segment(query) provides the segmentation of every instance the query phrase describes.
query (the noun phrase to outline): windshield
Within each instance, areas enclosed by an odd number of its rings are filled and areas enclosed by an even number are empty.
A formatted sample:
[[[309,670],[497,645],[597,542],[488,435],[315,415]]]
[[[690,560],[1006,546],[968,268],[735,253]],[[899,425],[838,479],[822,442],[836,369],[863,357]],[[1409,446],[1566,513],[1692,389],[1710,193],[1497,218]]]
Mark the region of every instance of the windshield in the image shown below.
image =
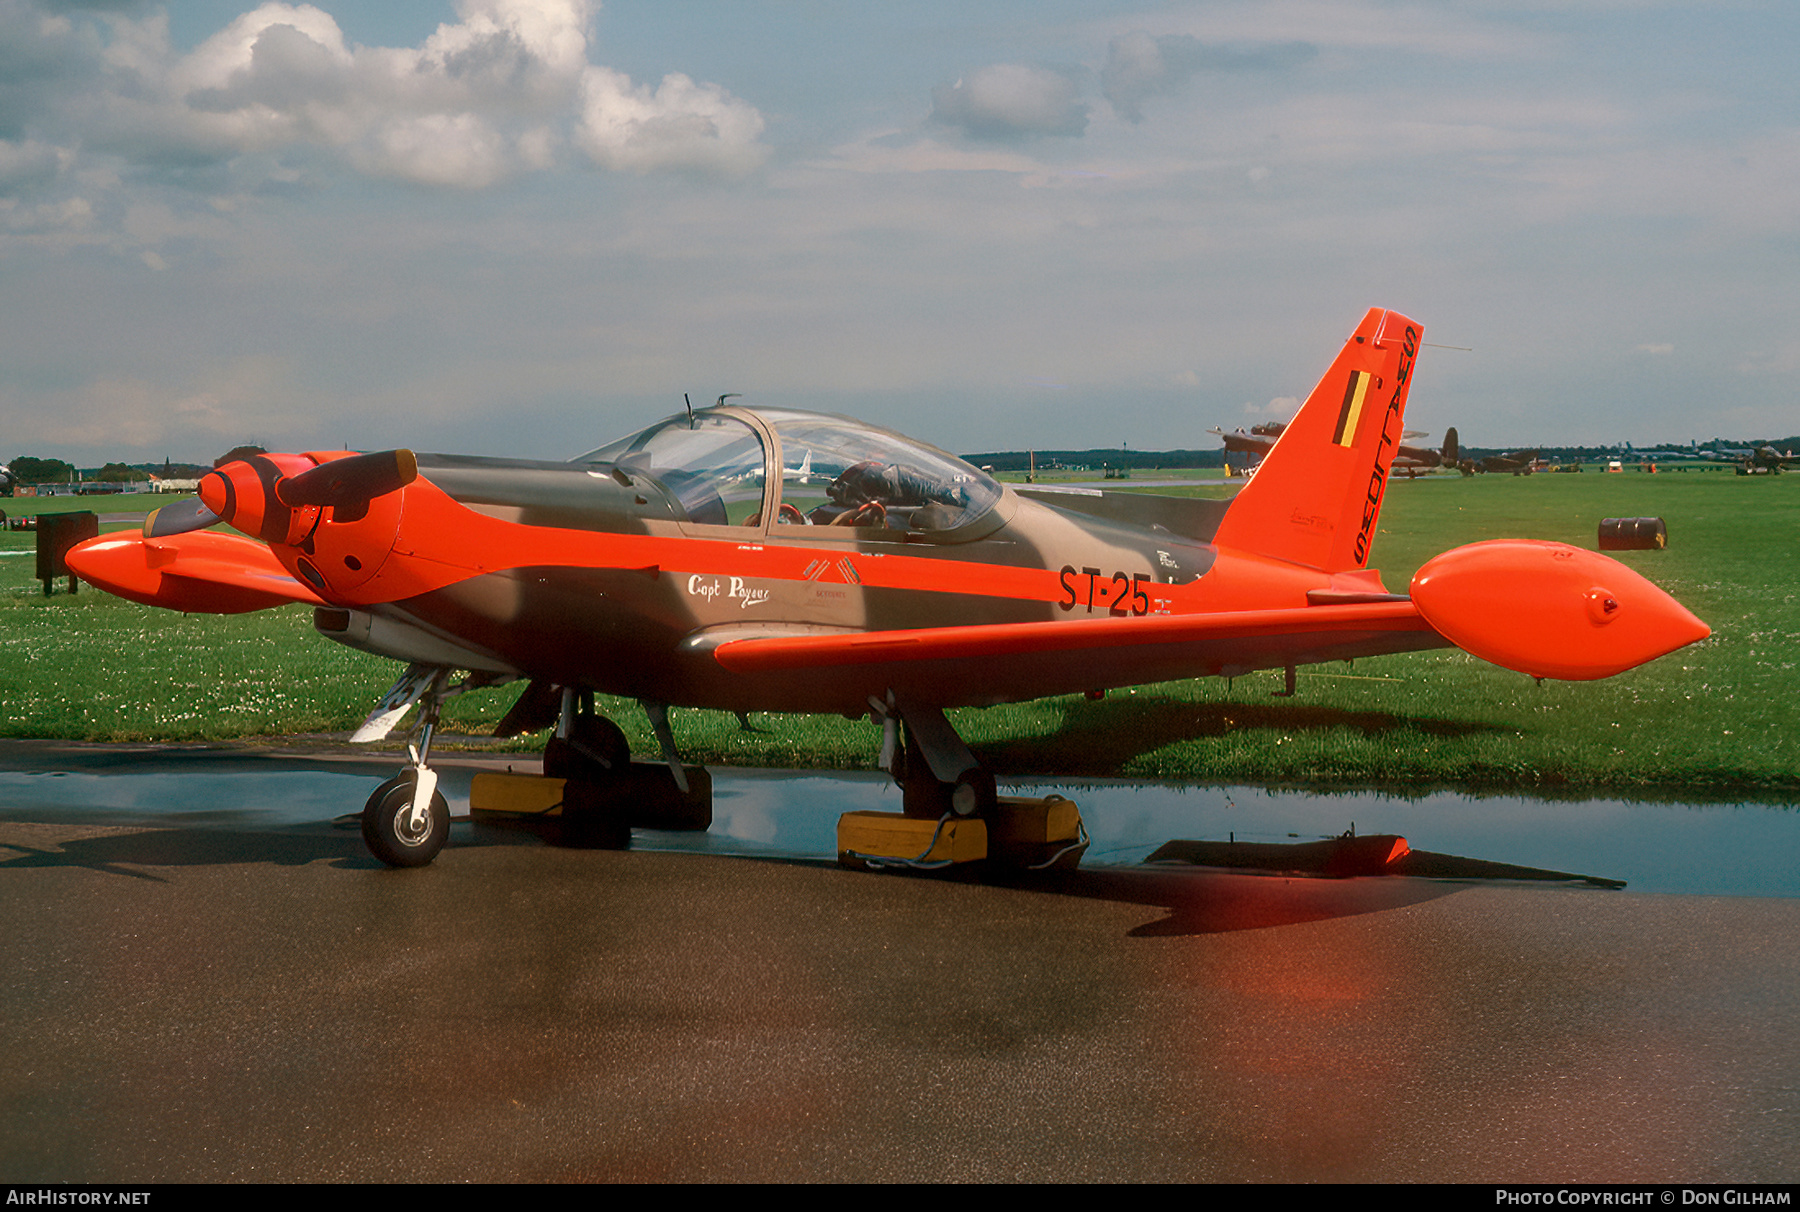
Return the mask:
[[[990,510],[1003,494],[997,482],[958,458],[892,432],[842,417],[783,410],[760,410],[780,439],[783,461],[779,521],[794,524],[872,527],[919,532],[945,532],[962,528]]]
[[[712,525],[759,525],[766,477],[763,442],[754,429],[735,417],[705,412],[692,416],[681,414],[642,432],[582,455],[573,462],[612,464],[657,485],[688,522]]]
[[[962,532],[993,509],[1004,493],[994,479],[955,456],[898,434],[845,417],[783,409],[748,409],[775,431],[783,451],[776,522],[790,525],[854,527],[949,537],[949,532]],[[584,454],[575,462],[612,464],[658,483],[692,522],[760,526],[765,478],[762,443],[754,429],[735,417],[707,409],[692,416],[680,413],[643,432]]]

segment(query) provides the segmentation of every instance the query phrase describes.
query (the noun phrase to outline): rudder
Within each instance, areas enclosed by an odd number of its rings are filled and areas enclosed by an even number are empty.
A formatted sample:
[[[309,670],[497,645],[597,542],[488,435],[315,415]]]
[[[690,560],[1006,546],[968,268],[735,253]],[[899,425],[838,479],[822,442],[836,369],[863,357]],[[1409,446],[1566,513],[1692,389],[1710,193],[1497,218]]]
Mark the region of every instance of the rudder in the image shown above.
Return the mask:
[[[1213,539],[1217,545],[1336,573],[1365,567],[1392,461],[1402,436],[1404,410],[1423,327],[1397,312],[1371,308],[1255,474],[1233,501]]]

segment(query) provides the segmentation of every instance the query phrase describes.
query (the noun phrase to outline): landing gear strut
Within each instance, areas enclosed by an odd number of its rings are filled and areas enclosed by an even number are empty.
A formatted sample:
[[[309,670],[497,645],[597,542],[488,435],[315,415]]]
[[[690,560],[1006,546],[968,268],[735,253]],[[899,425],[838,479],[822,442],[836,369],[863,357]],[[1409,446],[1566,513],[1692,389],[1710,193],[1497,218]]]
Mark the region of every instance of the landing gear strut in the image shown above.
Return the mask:
[[[566,687],[561,690],[561,707],[555,732],[545,745],[542,773],[547,777],[565,779],[560,819],[562,845],[579,849],[627,849],[631,839],[631,824],[613,793],[617,782],[628,772],[631,760],[627,738],[615,722],[595,712],[593,692]]]
[[[978,762],[939,709],[889,695],[887,703],[870,699],[884,723],[884,758],[891,761],[890,771],[903,790],[903,811],[908,817],[936,819],[949,815],[960,819],[991,814],[997,803],[997,786],[992,772]],[[894,746],[892,732],[897,723],[903,736],[903,746]]]
[[[629,744],[623,731],[610,719],[593,711],[593,692],[563,688],[563,706],[556,731],[546,743],[543,759],[543,773],[549,777],[601,782],[623,771],[630,760]]]
[[[455,692],[448,687],[449,669],[438,669],[422,697],[418,743],[409,746],[410,765],[395,778],[379,786],[366,803],[360,828],[366,844],[377,859],[392,867],[422,867],[432,862],[448,840],[450,818],[447,802],[437,788],[437,774],[426,764],[443,701]]]

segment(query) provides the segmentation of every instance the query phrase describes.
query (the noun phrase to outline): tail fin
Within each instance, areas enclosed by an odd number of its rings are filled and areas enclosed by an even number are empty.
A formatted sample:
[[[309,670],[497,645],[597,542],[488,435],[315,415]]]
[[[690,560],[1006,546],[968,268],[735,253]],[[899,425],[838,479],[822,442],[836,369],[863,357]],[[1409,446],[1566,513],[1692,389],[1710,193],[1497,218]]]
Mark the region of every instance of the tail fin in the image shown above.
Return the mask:
[[[1447,429],[1442,454],[1443,466],[1453,466],[1460,461],[1460,451],[1457,432],[1453,426]]]
[[[1402,433],[1404,408],[1423,327],[1397,312],[1371,309],[1264,461],[1251,482],[1238,493],[1213,538],[1219,546],[1268,556],[1330,572],[1348,571],[1366,566],[1388,472]]]

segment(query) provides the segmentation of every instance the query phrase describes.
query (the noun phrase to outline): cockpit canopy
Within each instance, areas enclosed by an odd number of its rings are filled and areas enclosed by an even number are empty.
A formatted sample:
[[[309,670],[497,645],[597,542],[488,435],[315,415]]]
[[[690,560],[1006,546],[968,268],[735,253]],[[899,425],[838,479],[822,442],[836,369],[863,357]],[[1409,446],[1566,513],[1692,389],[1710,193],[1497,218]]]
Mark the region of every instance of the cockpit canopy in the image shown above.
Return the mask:
[[[989,476],[956,457],[893,432],[844,417],[791,410],[726,407],[675,415],[641,432],[578,457],[576,463],[607,464],[654,482],[690,523],[763,528],[765,512],[778,524],[876,529],[952,541],[965,535],[1003,498],[1003,488]]]

